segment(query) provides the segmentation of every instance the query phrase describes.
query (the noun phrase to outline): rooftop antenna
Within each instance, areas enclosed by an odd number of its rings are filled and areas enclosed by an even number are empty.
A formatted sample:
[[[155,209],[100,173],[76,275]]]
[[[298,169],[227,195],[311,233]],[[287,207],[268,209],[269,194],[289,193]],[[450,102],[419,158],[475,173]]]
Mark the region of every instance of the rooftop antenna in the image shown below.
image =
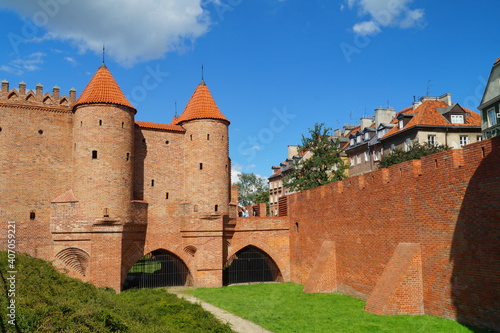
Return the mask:
[[[177,101],[175,100],[174,104],[175,108],[175,112],[174,117],[177,118],[178,117],[177,110]]]
[[[204,66],[202,62],[201,71],[202,81],[204,81]]]
[[[430,96],[430,90],[431,84],[431,80],[429,80],[428,79],[427,84],[426,96]]]
[[[103,52],[102,50],[103,54],[103,64],[105,64],[105,43],[103,43]]]

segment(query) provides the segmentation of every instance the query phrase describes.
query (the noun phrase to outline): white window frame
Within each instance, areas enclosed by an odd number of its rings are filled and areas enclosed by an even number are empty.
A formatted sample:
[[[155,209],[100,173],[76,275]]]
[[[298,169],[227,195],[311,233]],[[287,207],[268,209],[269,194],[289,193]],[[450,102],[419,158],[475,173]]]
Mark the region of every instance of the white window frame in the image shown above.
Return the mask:
[[[361,164],[361,154],[358,154],[357,157],[357,164]]]
[[[451,115],[451,123],[454,124],[464,124],[464,115]]]
[[[356,139],[352,138],[350,140],[350,145],[353,146],[355,145],[355,140]]]
[[[356,142],[359,143],[363,142],[362,141],[362,137],[363,136],[359,135],[356,137]]]
[[[433,135],[431,134],[427,136],[427,143],[432,146],[436,146],[437,144],[436,135]]]
[[[460,138],[460,146],[463,147],[464,145],[468,145],[470,143],[469,138],[467,135],[461,135]]]
[[[364,135],[364,140],[369,140],[370,139],[369,134],[369,132],[366,132]]]
[[[403,119],[400,119],[399,122],[399,129],[402,129],[404,127],[404,123]]]
[[[483,140],[483,139],[482,135],[478,135],[477,138],[477,140],[478,142]]]
[[[365,151],[364,153],[365,163],[369,162],[369,155],[370,155],[368,151]]]
[[[350,165],[353,166],[355,165],[355,161],[354,156],[351,156],[350,159]]]
[[[375,161],[379,161],[379,151],[373,151],[374,162]]]
[[[407,152],[410,151],[411,145],[411,140],[410,138],[406,138],[405,141],[405,149]]]
[[[493,107],[487,111],[488,113],[488,119],[489,125],[490,127],[496,125],[497,123],[497,115],[495,111],[495,108]]]

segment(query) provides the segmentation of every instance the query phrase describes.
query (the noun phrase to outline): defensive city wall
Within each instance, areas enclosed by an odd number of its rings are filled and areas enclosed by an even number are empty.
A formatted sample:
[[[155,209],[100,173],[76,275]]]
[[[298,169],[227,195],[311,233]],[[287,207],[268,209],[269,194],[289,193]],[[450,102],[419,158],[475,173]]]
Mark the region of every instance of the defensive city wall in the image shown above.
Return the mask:
[[[366,311],[378,314],[428,314],[500,330],[500,137],[466,146],[462,149],[446,151],[365,174],[288,196],[288,213],[290,220],[291,281],[305,284],[305,292],[338,292],[351,295],[367,300]]]

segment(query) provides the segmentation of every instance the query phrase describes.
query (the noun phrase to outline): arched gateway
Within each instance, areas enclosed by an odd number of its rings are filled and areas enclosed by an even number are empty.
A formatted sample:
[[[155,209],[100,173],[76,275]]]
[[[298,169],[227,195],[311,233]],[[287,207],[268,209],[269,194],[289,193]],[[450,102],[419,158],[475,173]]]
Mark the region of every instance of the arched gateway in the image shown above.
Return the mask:
[[[230,257],[223,271],[223,281],[224,285],[236,284],[237,283],[262,282],[283,281],[282,275],[278,267],[272,258],[268,254],[254,246],[247,246]]]
[[[123,290],[133,288],[152,288],[178,286],[187,286],[192,285],[193,280],[188,268],[181,259],[174,254],[163,249],[158,249],[147,254],[134,264],[128,273],[123,286]]]

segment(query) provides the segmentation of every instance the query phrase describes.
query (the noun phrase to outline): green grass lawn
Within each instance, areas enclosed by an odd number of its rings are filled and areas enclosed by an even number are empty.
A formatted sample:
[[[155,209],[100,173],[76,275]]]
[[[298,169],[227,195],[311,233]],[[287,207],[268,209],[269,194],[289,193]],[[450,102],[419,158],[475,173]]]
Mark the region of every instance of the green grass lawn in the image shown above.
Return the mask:
[[[454,321],[427,315],[411,316],[407,315],[383,316],[368,313],[363,310],[366,302],[349,296],[337,294],[307,294],[302,292],[303,286],[290,283],[280,283],[278,284],[263,284],[241,285],[208,289],[202,288],[189,291],[193,295],[203,300],[262,326],[273,332],[296,332],[301,333],[318,332],[322,333],[329,332],[423,332],[427,333],[432,332],[487,332],[480,330],[471,330]]]

